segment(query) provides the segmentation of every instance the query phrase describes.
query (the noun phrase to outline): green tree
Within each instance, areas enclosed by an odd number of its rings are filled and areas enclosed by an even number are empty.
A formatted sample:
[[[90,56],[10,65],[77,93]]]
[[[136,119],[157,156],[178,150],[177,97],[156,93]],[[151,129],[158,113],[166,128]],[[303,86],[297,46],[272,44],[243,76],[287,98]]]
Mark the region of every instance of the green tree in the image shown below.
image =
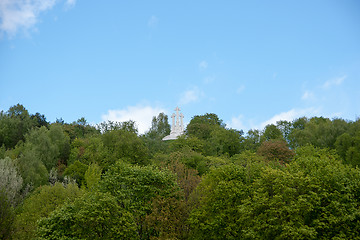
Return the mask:
[[[191,235],[192,239],[242,239],[243,236],[242,231],[241,219],[247,206],[243,206],[244,201],[249,198],[252,191],[252,185],[255,180],[259,178],[264,163],[251,163],[246,167],[231,164],[212,169],[203,179],[199,186],[197,191],[198,197],[198,207],[192,211],[189,220],[191,228]]]
[[[91,189],[95,189],[99,182],[101,178],[102,169],[95,163],[94,163],[90,165],[89,165],[87,170],[86,171],[84,176],[87,188],[91,190]]]
[[[280,129],[275,126],[274,124],[270,124],[265,127],[263,135],[266,141],[273,140],[284,140],[283,135]]]
[[[0,239],[11,239],[12,234],[13,230],[13,226],[14,216],[15,218],[14,210],[11,203],[8,198],[7,194],[4,190],[0,188]]]
[[[32,189],[48,183],[49,175],[49,173],[41,160],[36,156],[34,152],[30,151],[23,154],[18,158],[16,160],[18,168],[23,179],[23,187],[28,188]]]
[[[335,147],[338,153],[346,164],[349,164],[353,166],[359,166],[360,164],[360,119],[357,120],[357,121],[349,123],[349,127],[348,130],[337,138],[335,143]]]
[[[120,129],[121,130],[116,130],[107,132],[103,134],[103,141],[104,145],[108,150],[114,160],[119,159],[124,159],[129,162],[135,164],[139,164],[143,165],[147,164],[148,150],[145,145],[137,135],[137,134],[133,132]]]
[[[209,138],[211,133],[214,128],[218,127],[225,128],[225,124],[223,122],[216,114],[212,113],[206,113],[208,114],[201,115],[197,115],[192,118],[186,129],[187,135],[192,136],[194,136],[200,139],[204,140]]]
[[[170,125],[168,122],[168,117],[167,115],[163,113],[159,113],[157,117],[155,116],[153,117],[152,122],[151,128],[149,130],[145,135],[151,139],[160,139],[160,140],[164,137],[170,134]]]
[[[18,104],[9,108],[7,112],[0,111],[0,145],[4,144],[7,149],[14,148],[20,140],[24,141],[26,135],[30,129],[36,125],[35,121],[31,118],[28,112],[22,104]]]
[[[243,131],[237,131],[239,130],[219,128],[221,127],[213,129],[208,140],[205,145],[205,151],[206,155],[213,156],[220,156],[224,155],[231,156],[240,152],[241,146],[241,142],[242,142],[244,138],[242,137]]]
[[[359,239],[360,228],[358,224],[360,217],[360,203],[359,199],[360,187],[360,170],[342,164],[334,152],[324,149],[318,149],[310,146],[297,149],[296,158],[285,167],[279,166],[274,167],[258,161],[247,161],[235,166],[228,165],[212,169],[204,178],[198,188],[198,207],[192,211],[189,221],[192,231],[192,239]]]
[[[118,204],[116,198],[107,193],[103,193],[94,191],[86,194],[72,203],[67,203],[62,207],[54,211],[49,217],[41,219],[38,223],[38,239],[112,239],[138,239],[135,222],[132,215]]]
[[[64,172],[64,175],[70,177],[70,178],[75,180],[79,186],[85,186],[86,182],[85,181],[85,174],[89,166],[77,160],[66,168]]]
[[[147,232],[144,225],[145,217],[152,213],[152,201],[155,197],[166,198],[179,198],[179,187],[176,181],[175,176],[168,171],[164,170],[160,170],[152,166],[147,166],[143,167],[139,166],[133,166],[119,161],[108,170],[103,177],[100,183],[100,190],[103,192],[107,192],[115,196],[121,207],[127,210],[134,215],[138,229],[140,238],[147,238],[153,234],[158,235],[155,233]]]
[[[37,221],[44,217],[48,217],[51,213],[53,211],[63,205],[67,201],[73,201],[82,195],[83,191],[73,184],[69,184],[64,187],[61,183],[57,182],[52,186],[48,185],[37,188],[29,197],[25,199],[23,203],[18,210],[14,224],[15,231],[14,232],[14,239],[34,239],[37,227]]]
[[[170,134],[170,126],[168,122],[168,117],[167,115],[163,113],[159,113],[158,117],[154,116],[153,118],[151,127],[148,132],[147,132],[141,137],[142,139],[145,143],[151,154],[155,154],[159,152],[166,152],[168,146],[168,142],[166,141],[162,141],[162,139],[166,136]]]

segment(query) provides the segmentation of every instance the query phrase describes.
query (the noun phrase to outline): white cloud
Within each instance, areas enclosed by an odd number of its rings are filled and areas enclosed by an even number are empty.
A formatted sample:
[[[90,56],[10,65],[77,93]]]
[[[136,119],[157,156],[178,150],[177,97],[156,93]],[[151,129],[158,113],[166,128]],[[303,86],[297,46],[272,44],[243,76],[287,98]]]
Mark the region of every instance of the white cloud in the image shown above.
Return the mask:
[[[205,77],[203,80],[203,83],[206,84],[208,84],[214,82],[216,78],[215,76],[207,76],[209,77]]]
[[[151,28],[153,28],[157,26],[159,22],[159,20],[156,16],[152,15],[148,21],[148,26]]]
[[[76,0],[66,0],[65,6],[69,9],[70,8],[74,7],[76,3]]]
[[[344,75],[344,76],[332,79],[325,82],[322,86],[322,88],[327,89],[333,86],[337,86],[342,84],[347,77],[347,75]]]
[[[230,122],[227,122],[226,125],[231,128],[239,130],[243,130],[245,129],[245,125],[243,123],[243,117],[244,116],[240,115],[237,117],[232,117]]]
[[[236,92],[239,94],[241,93],[245,90],[245,86],[243,85],[241,85],[241,86],[237,88]]]
[[[179,105],[184,105],[189,103],[198,101],[200,98],[204,96],[204,93],[196,87],[193,87],[195,88],[186,91],[182,93],[179,101]]]
[[[283,120],[287,121],[291,121],[300,117],[306,116],[307,117],[313,116],[318,114],[319,112],[319,110],[314,108],[307,108],[305,109],[292,109],[286,112],[283,112],[275,115],[271,118],[269,120],[262,122],[258,128],[258,129],[262,129],[267,125],[272,124],[276,124],[277,121]]]
[[[204,60],[199,63],[199,68],[200,70],[204,70],[207,69],[208,65],[208,63]]]
[[[0,32],[5,33],[10,37],[15,36],[20,29],[25,31],[33,27],[38,22],[38,18],[41,12],[51,9],[59,0],[0,0]],[[73,6],[77,0],[67,0],[65,4]]]
[[[151,124],[152,118],[162,112],[166,113],[166,111],[162,108],[158,107],[146,106],[142,105],[138,105],[136,106],[128,106],[128,107],[124,109],[112,110],[108,110],[107,114],[102,115],[102,120],[105,121],[109,120],[112,121],[122,122],[131,120],[135,121],[138,128],[139,133],[142,134],[149,130],[151,126]]]
[[[309,100],[314,99],[315,95],[314,97],[314,93],[308,90],[306,90],[302,96],[301,99],[304,100]]]

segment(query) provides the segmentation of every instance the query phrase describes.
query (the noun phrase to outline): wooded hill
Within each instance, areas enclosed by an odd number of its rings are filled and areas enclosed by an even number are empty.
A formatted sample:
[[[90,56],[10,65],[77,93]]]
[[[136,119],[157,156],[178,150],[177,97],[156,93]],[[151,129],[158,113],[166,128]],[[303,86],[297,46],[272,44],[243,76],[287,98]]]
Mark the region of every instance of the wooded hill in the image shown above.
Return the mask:
[[[31,114],[19,103],[0,115],[0,239],[360,239],[360,119],[353,121],[315,117],[310,119],[303,117],[290,122],[281,121],[258,130],[250,130],[245,134],[242,130],[229,129],[217,115],[212,113],[193,117],[187,127],[185,135],[173,141],[162,141],[163,137],[171,133],[168,118],[164,113],[154,116],[150,130],[142,135],[138,134],[135,122],[104,122],[93,127],[83,118],[71,123],[66,123],[60,119],[50,124],[41,113]]]

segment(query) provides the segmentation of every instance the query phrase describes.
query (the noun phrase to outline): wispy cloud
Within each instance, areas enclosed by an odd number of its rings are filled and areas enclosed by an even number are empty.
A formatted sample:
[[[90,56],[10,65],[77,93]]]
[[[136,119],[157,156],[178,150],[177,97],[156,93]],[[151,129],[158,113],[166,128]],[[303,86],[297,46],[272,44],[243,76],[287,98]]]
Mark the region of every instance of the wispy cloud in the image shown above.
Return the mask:
[[[154,15],[153,15],[149,18],[148,23],[148,27],[153,28],[155,28],[159,23],[159,21],[158,17],[157,17]]]
[[[308,90],[306,90],[302,96],[301,99],[304,100],[311,100],[315,98],[315,96],[313,92]]]
[[[323,89],[327,89],[333,86],[337,86],[342,84],[347,77],[347,75],[343,75],[343,76],[329,80],[325,82],[322,86]]]
[[[204,96],[203,90],[202,92],[198,87],[195,87],[182,93],[179,101],[179,105],[183,105],[198,101],[200,98]]]
[[[66,0],[65,6],[69,9],[75,6],[77,0]]]
[[[162,108],[158,107],[154,107],[147,105],[139,105],[135,106],[129,106],[124,109],[107,110],[109,111],[106,114],[102,115],[102,120],[105,121],[109,120],[112,121],[122,122],[131,120],[135,121],[138,128],[139,133],[142,134],[149,130],[151,126],[151,123],[153,116],[157,116],[158,114],[162,112],[166,113],[166,111]]]
[[[241,86],[237,88],[236,92],[237,94],[241,94],[245,89],[245,85],[241,85]]]
[[[226,124],[227,126],[234,129],[240,130],[244,130],[245,128],[245,126],[243,122],[243,115],[240,115],[236,117],[232,117],[231,120],[232,121],[226,122]]]
[[[59,1],[55,0],[0,0],[0,31],[1,35],[6,34],[10,37],[14,37],[19,30],[23,30],[26,31],[31,28],[34,27],[38,20],[40,13],[51,9]],[[64,3],[67,5],[74,5],[77,0],[68,0]]]
[[[204,60],[199,63],[199,68],[200,70],[204,70],[208,68],[208,64],[207,61]]]
[[[319,110],[315,108],[307,108],[305,109],[292,109],[286,112],[283,112],[275,115],[271,118],[261,123],[258,129],[262,129],[267,125],[272,124],[276,124],[277,121],[283,120],[287,121],[291,121],[300,117],[306,116],[307,117],[313,116],[319,114]]]

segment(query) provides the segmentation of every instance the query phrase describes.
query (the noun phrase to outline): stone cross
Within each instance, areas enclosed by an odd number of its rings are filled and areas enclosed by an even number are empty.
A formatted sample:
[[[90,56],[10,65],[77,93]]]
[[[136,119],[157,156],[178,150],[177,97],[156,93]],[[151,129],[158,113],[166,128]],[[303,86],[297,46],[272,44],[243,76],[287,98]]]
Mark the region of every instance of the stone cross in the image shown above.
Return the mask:
[[[181,113],[179,112],[181,111],[179,107],[177,107],[173,110],[177,113],[173,113],[171,116],[172,120],[172,123],[170,135],[167,136],[162,139],[165,140],[171,140],[176,139],[176,138],[184,133],[184,129],[183,122],[184,115]]]

